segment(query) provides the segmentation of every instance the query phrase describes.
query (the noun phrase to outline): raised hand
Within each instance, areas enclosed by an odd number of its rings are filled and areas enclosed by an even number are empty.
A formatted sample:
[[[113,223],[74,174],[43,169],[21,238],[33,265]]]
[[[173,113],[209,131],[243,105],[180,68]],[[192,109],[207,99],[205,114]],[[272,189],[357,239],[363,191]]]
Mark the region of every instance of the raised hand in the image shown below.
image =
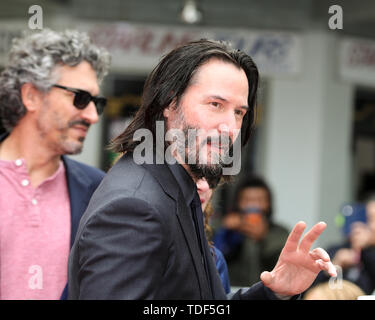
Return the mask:
[[[264,284],[274,292],[281,295],[287,295],[291,296],[302,293],[311,286],[317,275],[321,270],[325,270],[332,276],[337,276],[336,269],[332,263],[327,252],[320,247],[310,251],[313,242],[319,237],[326,227],[325,222],[320,222],[313,226],[305,235],[299,244],[299,241],[306,227],[305,222],[298,222],[292,230],[280,255],[277,264],[271,272],[266,271],[261,274],[261,279]]]

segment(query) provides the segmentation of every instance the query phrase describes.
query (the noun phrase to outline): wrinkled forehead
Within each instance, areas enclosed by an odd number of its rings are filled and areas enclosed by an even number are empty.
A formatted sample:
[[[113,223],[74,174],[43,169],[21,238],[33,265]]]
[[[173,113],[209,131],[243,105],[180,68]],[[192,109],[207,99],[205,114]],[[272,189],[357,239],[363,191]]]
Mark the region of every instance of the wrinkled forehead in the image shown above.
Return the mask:
[[[97,95],[99,92],[99,85],[97,75],[94,69],[90,63],[85,60],[76,65],[71,66],[64,64],[60,64],[55,67],[51,73],[51,80],[62,85],[79,89],[84,90],[89,92],[93,95]]]
[[[185,91],[185,95],[194,87],[198,88],[207,95],[224,97],[228,101],[226,102],[232,103],[237,106],[248,106],[249,85],[247,76],[244,70],[232,62],[215,58],[211,58],[199,67],[193,75]]]
[[[228,59],[223,58],[219,57],[211,57],[196,67],[194,71],[192,73],[190,78],[189,85],[197,82],[201,74],[206,71],[211,66],[217,64],[223,64],[230,65],[234,67],[239,70],[244,70],[239,66],[235,63],[235,62]]]

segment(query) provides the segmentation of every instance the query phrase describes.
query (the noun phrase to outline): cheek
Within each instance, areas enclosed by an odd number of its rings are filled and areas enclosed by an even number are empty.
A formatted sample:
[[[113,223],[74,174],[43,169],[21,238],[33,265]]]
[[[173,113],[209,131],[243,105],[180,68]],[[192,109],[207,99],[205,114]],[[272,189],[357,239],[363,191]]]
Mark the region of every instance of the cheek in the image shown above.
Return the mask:
[[[184,103],[181,108],[182,110],[183,116],[185,123],[192,127],[200,128],[205,129],[209,129],[211,125],[211,123],[213,119],[212,114],[209,113],[207,108],[199,104],[191,102],[191,104]]]
[[[70,119],[66,113],[65,111],[67,107],[65,106],[61,103],[56,103],[50,102],[50,99],[46,99],[44,104],[41,110],[39,118],[42,119],[46,126],[50,127],[52,129],[56,129],[60,130],[65,129],[68,125]]]
[[[207,191],[202,193],[202,197],[207,201],[209,199],[210,195],[211,194]]]
[[[52,114],[51,116],[51,120],[53,123],[54,127],[58,130],[64,130],[68,128],[68,122],[69,122],[63,114],[58,111],[55,110]]]
[[[183,126],[184,118],[185,118],[183,113],[178,109],[168,112],[167,118],[164,114],[165,118],[165,126],[167,130],[175,128],[177,129],[181,129]]]

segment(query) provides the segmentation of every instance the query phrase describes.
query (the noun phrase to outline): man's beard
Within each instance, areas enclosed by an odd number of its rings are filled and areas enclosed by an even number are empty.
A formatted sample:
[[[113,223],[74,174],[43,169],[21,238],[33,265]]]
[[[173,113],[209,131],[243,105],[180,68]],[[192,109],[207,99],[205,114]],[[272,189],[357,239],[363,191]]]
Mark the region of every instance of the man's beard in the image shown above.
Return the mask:
[[[63,133],[62,138],[61,145],[63,146],[64,154],[75,155],[81,153],[83,148],[83,144],[85,139],[85,137],[79,137],[77,140],[79,141],[66,141],[69,139],[63,135]],[[84,120],[73,120],[75,121],[70,121],[67,126],[66,130],[68,130],[74,126],[77,125],[86,126],[88,131],[90,124]]]
[[[233,149],[233,143],[231,137],[228,135],[224,136],[223,134],[214,137],[208,136],[200,142],[198,148],[196,146],[197,142],[196,139],[196,135],[193,135],[194,141],[189,142],[189,131],[193,130],[196,134],[200,129],[190,126],[182,118],[183,131],[185,139],[185,143],[180,143],[178,147],[177,147],[179,155],[188,166],[193,177],[197,180],[204,178],[206,179],[211,188],[216,187],[223,174],[223,168],[230,167],[231,164],[226,164],[224,158],[232,153]],[[206,151],[207,156],[207,146],[210,145],[210,161],[206,160],[207,163],[202,162],[200,155],[201,150]],[[219,154],[214,154],[213,148],[214,144],[218,146]],[[222,150],[220,145],[224,145],[225,154]],[[194,147],[193,151],[191,145],[195,146]],[[195,161],[188,161],[192,159]]]
[[[58,154],[62,155],[64,154],[71,155],[80,154],[83,148],[83,143],[86,137],[79,137],[75,140],[69,138],[69,129],[76,125],[80,125],[89,128],[90,124],[84,120],[73,120],[67,123],[56,114],[53,114],[48,117],[42,117],[38,118],[36,123],[40,138],[45,140],[49,148]],[[52,139],[48,136],[54,131],[58,133],[56,137]]]

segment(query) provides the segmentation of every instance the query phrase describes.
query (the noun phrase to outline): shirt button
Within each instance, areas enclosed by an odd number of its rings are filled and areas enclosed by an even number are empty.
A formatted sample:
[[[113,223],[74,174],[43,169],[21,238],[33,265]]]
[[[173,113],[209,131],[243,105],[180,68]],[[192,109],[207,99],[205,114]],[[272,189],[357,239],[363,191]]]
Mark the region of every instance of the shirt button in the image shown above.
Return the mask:
[[[36,199],[32,199],[32,201],[31,201],[33,205],[37,205],[37,203],[38,203]]]
[[[22,186],[26,186],[25,187],[29,185],[29,181],[26,179],[25,179],[21,181]]]
[[[21,159],[17,159],[15,162],[15,165],[19,167],[20,166],[22,165],[22,160]]]

